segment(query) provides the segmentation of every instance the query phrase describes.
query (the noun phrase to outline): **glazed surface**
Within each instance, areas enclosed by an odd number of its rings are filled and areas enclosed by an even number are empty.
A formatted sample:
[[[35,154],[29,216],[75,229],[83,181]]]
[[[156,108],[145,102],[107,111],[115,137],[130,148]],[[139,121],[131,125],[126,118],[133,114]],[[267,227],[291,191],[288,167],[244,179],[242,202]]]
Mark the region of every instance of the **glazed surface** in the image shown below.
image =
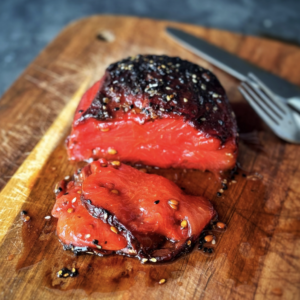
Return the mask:
[[[93,254],[102,255],[114,253],[136,257],[145,262],[167,261],[172,260],[184,253],[189,252],[204,228],[216,214],[210,202],[206,198],[187,195],[172,182],[162,176],[147,174],[124,164],[116,167],[101,160],[93,162],[82,169],[79,174],[74,174],[74,179],[67,183],[62,181],[57,190],[57,199],[52,214],[58,218],[57,232],[61,242],[65,245],[65,249],[70,249],[76,252],[89,252]]]

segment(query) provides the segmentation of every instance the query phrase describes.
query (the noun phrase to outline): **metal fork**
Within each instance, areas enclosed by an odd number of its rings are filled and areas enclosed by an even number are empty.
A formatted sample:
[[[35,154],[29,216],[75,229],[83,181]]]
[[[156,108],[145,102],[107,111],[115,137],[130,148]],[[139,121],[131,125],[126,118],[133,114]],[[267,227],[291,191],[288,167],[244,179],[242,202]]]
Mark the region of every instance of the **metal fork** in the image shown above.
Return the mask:
[[[279,99],[253,74],[249,72],[247,79],[241,83],[238,89],[256,112],[265,122],[272,130],[277,136],[284,140],[289,142],[294,143],[300,144],[300,115],[294,111]]]

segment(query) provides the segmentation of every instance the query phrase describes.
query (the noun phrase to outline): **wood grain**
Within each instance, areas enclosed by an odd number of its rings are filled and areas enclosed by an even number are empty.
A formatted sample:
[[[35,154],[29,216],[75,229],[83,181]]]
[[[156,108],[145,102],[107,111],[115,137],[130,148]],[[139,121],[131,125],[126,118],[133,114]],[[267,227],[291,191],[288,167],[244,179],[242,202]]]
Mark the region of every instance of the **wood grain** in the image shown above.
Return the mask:
[[[112,299],[241,299],[300,299],[300,185],[300,167],[299,146],[285,143],[275,137],[241,97],[237,90],[238,82],[231,77],[179,46],[165,35],[164,28],[168,25],[173,25],[205,38],[215,44],[295,83],[300,84],[299,48],[272,41],[184,24],[135,18],[108,16],[94,16],[72,23],[43,51],[4,95],[0,102],[0,187],[4,188],[0,195],[0,216],[2,240],[0,247],[0,299],[82,299]],[[55,219],[48,221],[43,218],[50,214],[54,201],[53,187],[58,180],[74,171],[77,166],[68,162],[64,145],[64,140],[78,95],[71,97],[88,79],[91,83],[100,78],[108,64],[127,56],[141,53],[148,53],[174,55],[190,60],[212,70],[219,78],[226,90],[236,113],[241,135],[239,162],[244,170],[235,175],[236,184],[232,184],[221,198],[215,197],[220,185],[211,174],[196,171],[172,170],[152,170],[154,172],[170,178],[189,193],[208,197],[217,209],[220,219],[228,224],[228,230],[223,234],[217,232],[217,242],[214,255],[209,256],[197,251],[170,264],[153,266],[141,265],[137,260],[121,257],[98,258],[87,255],[76,257],[71,253],[63,251],[55,235]],[[61,279],[56,277],[56,271],[65,266],[79,268],[78,278]],[[34,177],[19,176],[26,168],[34,156]],[[46,153],[36,156],[47,136],[52,138]],[[18,213],[21,209],[26,209],[31,217],[31,222],[24,223]],[[165,285],[159,287],[158,282],[162,278],[168,279]],[[96,39],[100,32],[110,40]],[[56,136],[53,131],[58,125],[60,129]],[[243,172],[250,176],[243,177]],[[257,180],[260,175],[263,179]]]
[[[42,169],[41,167],[46,163],[52,153],[66,134],[82,95],[89,86],[90,80],[88,76],[76,93],[70,100],[61,112],[55,121],[50,127],[33,150],[3,189],[0,195],[2,208],[0,211],[0,244],[7,231],[12,224],[17,215],[21,210],[22,205],[28,200],[36,179]]]

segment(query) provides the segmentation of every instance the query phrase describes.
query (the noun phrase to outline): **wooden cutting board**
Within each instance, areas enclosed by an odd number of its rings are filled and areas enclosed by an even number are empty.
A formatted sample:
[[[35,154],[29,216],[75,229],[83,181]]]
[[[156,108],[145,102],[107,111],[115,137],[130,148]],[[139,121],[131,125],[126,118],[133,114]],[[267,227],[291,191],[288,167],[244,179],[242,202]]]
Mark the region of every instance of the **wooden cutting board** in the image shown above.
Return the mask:
[[[165,34],[164,30],[167,25],[172,25],[199,36],[299,85],[300,81],[300,48],[273,41],[189,25],[155,20],[110,16],[93,16],[72,23],[32,62],[21,76],[4,95],[0,102],[0,186],[2,190],[0,194],[0,299],[9,299],[183,299],[300,299],[300,146],[285,143],[274,136],[243,99],[237,90],[238,82],[228,75],[178,45]],[[211,256],[196,249],[190,254],[172,263],[160,265],[141,265],[136,259],[114,256],[103,258],[86,255],[76,257],[71,253],[63,250],[55,234],[56,219],[46,220],[55,202],[53,191],[55,183],[65,176],[70,175],[77,166],[68,162],[64,142],[69,130],[75,108],[84,90],[102,76],[107,65],[119,59],[140,53],[165,54],[184,58],[210,69],[217,75],[225,88],[236,114],[241,134],[239,161],[242,169],[235,176],[234,181],[220,198],[215,195],[221,185],[212,174],[191,170],[155,170],[151,171],[169,177],[189,193],[209,197],[219,213],[219,219],[227,223],[228,227],[225,233],[216,232],[217,243]],[[57,278],[56,274],[59,269],[73,266],[78,269],[79,277],[65,279]],[[23,222],[21,210],[26,210],[31,218],[29,222]],[[158,281],[164,277],[167,281],[164,285],[159,285]]]

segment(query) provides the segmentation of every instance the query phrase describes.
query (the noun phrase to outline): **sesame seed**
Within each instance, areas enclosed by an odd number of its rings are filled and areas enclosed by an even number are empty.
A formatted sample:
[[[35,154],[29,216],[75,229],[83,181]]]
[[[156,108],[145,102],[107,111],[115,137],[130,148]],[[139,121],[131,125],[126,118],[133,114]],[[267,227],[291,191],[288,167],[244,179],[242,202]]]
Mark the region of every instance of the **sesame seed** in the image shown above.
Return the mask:
[[[95,246],[99,249],[101,249],[103,248],[99,245],[97,245]]]
[[[176,205],[176,207],[179,203],[177,200],[171,199],[168,201],[169,205],[171,205],[169,204]]]
[[[110,99],[106,97],[104,98],[103,99],[104,104],[105,103],[109,103],[110,101]]]
[[[216,244],[216,240],[214,238],[211,243],[214,245]]]
[[[204,240],[209,243],[210,242],[212,241],[214,237],[212,236],[214,235],[208,235],[204,237]]]
[[[159,282],[160,285],[164,284],[166,281],[166,279],[161,279]]]
[[[214,111],[218,110],[218,108],[219,107],[215,106],[213,108]]]
[[[112,231],[117,234],[118,234],[118,229],[116,227],[112,226],[110,227],[111,231]]]
[[[28,222],[30,220],[30,216],[26,216],[24,219],[25,222]]]
[[[68,275],[70,274],[66,273],[62,276],[66,278],[70,276]]]
[[[182,228],[186,228],[188,224],[186,220],[184,220],[181,222],[181,226]]]
[[[115,189],[114,189],[110,191],[112,192],[110,193],[119,194],[119,191]]]
[[[187,245],[190,246],[191,244],[191,240],[189,240],[188,242],[187,240]]]
[[[197,80],[193,78],[192,81],[195,83],[197,83]]]
[[[105,106],[104,104],[102,107],[103,110],[106,110],[107,108],[106,104]]]
[[[221,222],[217,222],[216,226],[220,229],[223,229],[227,226],[225,224]]]
[[[60,275],[62,275],[63,271],[61,270],[59,270],[57,274]]]
[[[199,120],[203,121],[206,121],[206,118],[202,118]]]
[[[165,109],[164,108],[160,108],[160,111],[165,111]]]
[[[201,89],[206,90],[206,85],[205,84],[201,84]]]
[[[147,258],[143,258],[141,261],[143,262],[141,263],[144,263],[148,261],[148,259]]]
[[[131,254],[137,254],[137,251],[133,249],[129,249],[128,253],[129,252]]]
[[[214,98],[218,98],[220,96],[218,94],[214,93],[213,93],[212,97]]]
[[[164,88],[167,90],[171,90],[171,88],[169,87]]]
[[[47,220],[50,220],[51,218],[51,216],[45,216],[46,221]]]
[[[115,149],[111,148],[108,149],[108,154],[109,154],[113,155],[117,153],[117,151]]]
[[[73,267],[71,271],[73,272],[71,273],[73,273],[77,272],[76,271],[75,267],[74,269]]]
[[[220,189],[219,192],[222,193],[225,191],[222,189]]]
[[[102,133],[103,132],[106,132],[110,130],[109,128],[101,128]]]
[[[120,164],[120,161],[113,161],[112,160],[111,165],[116,166],[120,166],[121,162]]]
[[[67,211],[69,213],[71,213],[75,210],[73,208],[69,208]]]
[[[234,184],[238,182],[235,180],[230,181]]]
[[[74,203],[76,202],[77,198],[75,198],[77,197],[73,198],[71,202]]]
[[[86,239],[91,237],[91,235],[90,234],[86,234],[85,237]]]
[[[183,100],[186,104],[188,101],[188,99],[187,98],[183,98]]]
[[[157,263],[157,259],[155,258],[150,258],[150,261],[155,263],[156,261]]]
[[[68,180],[70,179],[70,176],[67,176],[63,179]]]

